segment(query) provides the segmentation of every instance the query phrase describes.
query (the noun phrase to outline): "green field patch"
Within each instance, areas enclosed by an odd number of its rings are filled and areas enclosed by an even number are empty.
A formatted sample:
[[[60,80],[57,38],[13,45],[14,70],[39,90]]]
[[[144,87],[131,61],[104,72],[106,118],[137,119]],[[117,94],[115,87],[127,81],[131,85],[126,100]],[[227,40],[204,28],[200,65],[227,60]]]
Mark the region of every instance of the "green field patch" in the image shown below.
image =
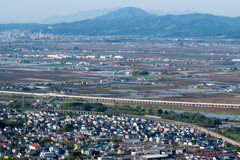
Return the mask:
[[[160,84],[158,85],[132,85],[120,86],[116,87],[119,88],[138,88],[149,87],[153,87],[164,86],[168,86],[164,84]]]
[[[38,65],[34,65],[34,67],[60,67],[73,66],[73,65],[76,66],[73,64],[43,64],[45,65],[40,64]]]
[[[182,77],[181,76],[180,74],[174,74],[176,75],[172,74],[166,75],[168,74],[164,75],[166,74],[162,75],[160,74],[158,75],[146,75],[140,76],[142,75],[138,76],[131,76],[134,78],[142,78],[140,77],[151,79],[156,79],[160,77],[165,78]]]

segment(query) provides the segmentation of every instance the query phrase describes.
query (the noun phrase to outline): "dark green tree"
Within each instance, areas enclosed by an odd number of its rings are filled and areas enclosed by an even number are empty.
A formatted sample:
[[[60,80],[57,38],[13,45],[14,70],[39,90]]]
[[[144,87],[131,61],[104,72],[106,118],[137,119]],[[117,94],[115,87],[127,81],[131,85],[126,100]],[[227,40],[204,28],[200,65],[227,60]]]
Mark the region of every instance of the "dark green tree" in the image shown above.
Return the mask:
[[[158,109],[157,112],[158,115],[161,115],[163,113],[162,109]]]
[[[73,131],[74,128],[73,125],[69,124],[66,124],[62,129],[63,132],[69,132]]]

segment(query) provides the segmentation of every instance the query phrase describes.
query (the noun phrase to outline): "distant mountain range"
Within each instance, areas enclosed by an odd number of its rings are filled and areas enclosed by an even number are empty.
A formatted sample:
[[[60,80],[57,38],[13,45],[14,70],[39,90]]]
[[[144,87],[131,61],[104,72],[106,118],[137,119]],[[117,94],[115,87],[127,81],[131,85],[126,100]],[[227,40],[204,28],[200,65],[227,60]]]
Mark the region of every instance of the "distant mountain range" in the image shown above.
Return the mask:
[[[88,19],[95,19],[93,18],[102,19],[109,19],[120,18],[119,15],[117,15],[115,14],[119,12],[113,12],[120,9],[123,13],[124,11],[125,12],[125,16],[122,12],[122,17],[141,16],[145,16],[148,14],[154,14],[160,16],[166,15],[169,14],[175,15],[188,14],[197,13],[199,12],[189,10],[183,11],[182,12],[176,11],[169,11],[169,12],[158,10],[148,10],[144,11],[144,10],[132,7],[126,7],[124,8],[119,8],[107,9],[97,10],[81,11],[74,14],[62,16],[52,16],[48,18],[41,21],[39,22],[42,24],[53,24],[57,23],[66,22],[70,23],[71,22],[80,21]],[[127,12],[126,9],[130,11],[132,12]],[[108,17],[111,16],[113,17]]]
[[[107,14],[112,11],[115,11],[121,8],[114,8],[112,9],[107,9],[97,10],[81,11],[74,14],[62,16],[52,16],[48,18],[41,21],[40,22],[40,23],[45,24],[51,24],[65,22],[71,22],[80,21],[88,19],[92,19],[97,17],[100,16]]]
[[[44,33],[58,34],[73,35],[116,35],[157,35],[162,36],[175,37],[218,36],[224,36],[234,38],[240,38],[240,17],[230,18],[232,17],[217,16],[209,14],[199,14],[199,13],[179,15],[170,15],[158,16],[155,14],[150,14],[142,10],[137,8],[127,7],[128,8],[123,8],[116,11],[112,11],[102,16],[97,17],[93,19],[89,19],[70,23],[46,24],[14,24],[0,25],[0,31],[13,29],[28,30],[35,32],[40,30]],[[53,29],[47,29],[50,25]]]

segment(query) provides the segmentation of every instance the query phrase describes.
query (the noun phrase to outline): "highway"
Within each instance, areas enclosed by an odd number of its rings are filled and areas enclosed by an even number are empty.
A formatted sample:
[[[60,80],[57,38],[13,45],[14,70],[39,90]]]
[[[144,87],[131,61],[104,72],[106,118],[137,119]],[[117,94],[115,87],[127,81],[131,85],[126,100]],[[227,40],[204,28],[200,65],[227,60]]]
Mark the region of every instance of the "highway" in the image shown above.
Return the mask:
[[[232,108],[240,108],[240,104],[230,104],[212,103],[208,103],[190,102],[170,101],[153,100],[149,100],[129,99],[118,98],[102,97],[97,97],[85,96],[67,95],[61,94],[41,93],[36,93],[20,92],[4,91],[0,91],[0,94],[7,95],[20,95],[24,96],[41,97],[64,98],[62,99],[81,99],[87,101],[93,101],[106,102],[110,102],[115,103],[113,102],[121,103],[125,103],[144,104],[148,104],[167,105],[188,106],[205,107],[213,107]]]

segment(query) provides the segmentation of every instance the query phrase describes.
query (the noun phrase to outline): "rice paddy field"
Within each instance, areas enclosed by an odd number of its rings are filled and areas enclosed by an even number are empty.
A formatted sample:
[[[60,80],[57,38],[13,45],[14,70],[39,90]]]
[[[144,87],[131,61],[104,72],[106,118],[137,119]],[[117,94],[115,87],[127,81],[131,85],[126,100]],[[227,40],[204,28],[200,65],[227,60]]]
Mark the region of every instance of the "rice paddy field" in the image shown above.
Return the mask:
[[[238,59],[240,49],[239,44],[232,41],[224,41],[224,39],[193,38],[189,40],[179,38],[178,41],[171,39],[138,37],[134,37],[129,40],[125,38],[123,42],[115,43],[108,43],[104,41],[107,37],[100,38],[94,37],[90,37],[88,42],[84,43],[80,40],[68,40],[60,44],[58,40],[54,40],[50,42],[34,40],[34,49],[24,42],[18,42],[10,45],[3,42],[0,47],[0,90],[36,92],[61,92],[65,94],[123,98],[165,100],[189,102],[226,103],[240,103],[240,63],[232,61]],[[197,110],[219,111],[228,112],[229,109],[222,109],[198,107]],[[133,75],[132,72],[141,72],[146,70],[148,75]],[[191,109],[195,109],[188,106],[179,106],[180,108]],[[52,58],[48,55],[57,55],[62,58]],[[236,110],[231,109],[231,112],[240,112],[237,108]],[[7,99],[0,97],[1,102]],[[119,39],[119,37],[110,37],[113,39]],[[78,47],[77,51],[72,49]]]

